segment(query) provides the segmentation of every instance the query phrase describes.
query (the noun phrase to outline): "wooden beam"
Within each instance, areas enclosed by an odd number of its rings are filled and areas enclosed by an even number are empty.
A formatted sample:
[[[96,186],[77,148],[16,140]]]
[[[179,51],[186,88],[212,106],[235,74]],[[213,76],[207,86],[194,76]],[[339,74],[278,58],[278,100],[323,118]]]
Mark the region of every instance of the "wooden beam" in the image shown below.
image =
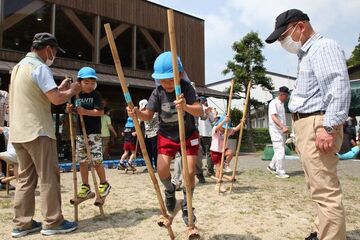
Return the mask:
[[[113,35],[115,39],[120,35],[131,26],[128,24],[123,23],[121,24],[113,30]],[[101,49],[106,46],[108,45],[108,41],[106,36],[104,37],[100,40],[99,49]]]
[[[65,14],[70,20],[74,25],[80,32],[89,43],[93,48],[95,45],[95,40],[94,36],[90,33],[86,27],[78,17],[73,10],[65,8],[63,10]]]
[[[137,53],[137,27],[135,24],[132,28],[132,53],[131,51],[132,57],[132,61],[131,65],[133,70],[136,70],[137,56],[136,57]]]
[[[95,39],[94,37],[95,42],[95,46],[93,49],[93,62],[98,63],[96,64],[100,63],[100,52],[99,45],[100,41],[101,23],[101,19],[99,15],[96,15],[94,19],[94,33]]]
[[[20,9],[13,14],[7,18],[5,18],[1,25],[2,30],[5,31],[13,26],[28,16],[41,8],[45,5],[45,2],[37,0],[35,1],[33,1],[24,7]]]
[[[162,53],[161,47],[158,46],[158,45],[151,35],[148,30],[143,28],[139,28],[140,31],[148,42],[153,48],[157,53],[158,54]]]

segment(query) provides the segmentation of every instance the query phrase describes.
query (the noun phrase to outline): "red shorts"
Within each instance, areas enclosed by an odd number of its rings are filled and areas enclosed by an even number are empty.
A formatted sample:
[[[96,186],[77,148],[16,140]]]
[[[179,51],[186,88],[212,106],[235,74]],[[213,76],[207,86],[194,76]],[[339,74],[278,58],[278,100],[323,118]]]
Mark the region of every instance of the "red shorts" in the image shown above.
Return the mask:
[[[125,142],[123,147],[124,151],[135,151],[136,147],[135,144],[127,142]]]
[[[220,152],[210,151],[210,155],[213,163],[215,165],[222,163],[221,162],[222,153]]]
[[[157,141],[158,147],[158,154],[161,154],[175,158],[176,153],[179,152],[181,153],[181,149],[180,142],[178,143],[171,140],[159,134],[158,135],[158,143]],[[191,156],[195,156],[198,155],[199,147],[199,134],[198,132],[194,132],[190,137],[186,139],[186,154]]]

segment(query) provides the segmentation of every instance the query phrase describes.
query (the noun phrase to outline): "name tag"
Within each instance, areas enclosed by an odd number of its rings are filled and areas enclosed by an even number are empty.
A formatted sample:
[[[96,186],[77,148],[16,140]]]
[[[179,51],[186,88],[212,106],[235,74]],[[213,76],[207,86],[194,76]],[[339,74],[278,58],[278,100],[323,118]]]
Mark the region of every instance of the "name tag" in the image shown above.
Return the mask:
[[[194,139],[190,141],[191,145],[191,146],[195,146],[199,145],[199,139],[197,138],[198,139]]]

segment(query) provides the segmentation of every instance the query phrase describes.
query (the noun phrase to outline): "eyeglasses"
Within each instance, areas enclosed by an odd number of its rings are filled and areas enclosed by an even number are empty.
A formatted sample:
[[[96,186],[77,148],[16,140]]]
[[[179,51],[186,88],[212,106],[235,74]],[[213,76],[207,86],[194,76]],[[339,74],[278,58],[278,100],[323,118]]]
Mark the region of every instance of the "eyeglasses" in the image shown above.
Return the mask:
[[[287,38],[286,34],[287,36],[287,31],[288,33],[291,28],[292,30],[294,26],[295,27],[298,23],[298,22],[294,24],[284,32],[282,33],[278,39],[278,41],[283,41],[281,40],[285,39],[286,36]]]

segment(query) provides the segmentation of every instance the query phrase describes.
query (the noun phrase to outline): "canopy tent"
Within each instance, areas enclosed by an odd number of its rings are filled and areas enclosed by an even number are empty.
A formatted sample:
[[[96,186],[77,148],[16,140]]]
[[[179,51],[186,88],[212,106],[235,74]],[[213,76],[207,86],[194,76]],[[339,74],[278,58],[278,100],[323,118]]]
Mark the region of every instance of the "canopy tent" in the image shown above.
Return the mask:
[[[356,116],[360,116],[360,79],[356,79],[358,80],[352,80],[350,81],[351,89],[351,103],[349,113],[354,115]]]

